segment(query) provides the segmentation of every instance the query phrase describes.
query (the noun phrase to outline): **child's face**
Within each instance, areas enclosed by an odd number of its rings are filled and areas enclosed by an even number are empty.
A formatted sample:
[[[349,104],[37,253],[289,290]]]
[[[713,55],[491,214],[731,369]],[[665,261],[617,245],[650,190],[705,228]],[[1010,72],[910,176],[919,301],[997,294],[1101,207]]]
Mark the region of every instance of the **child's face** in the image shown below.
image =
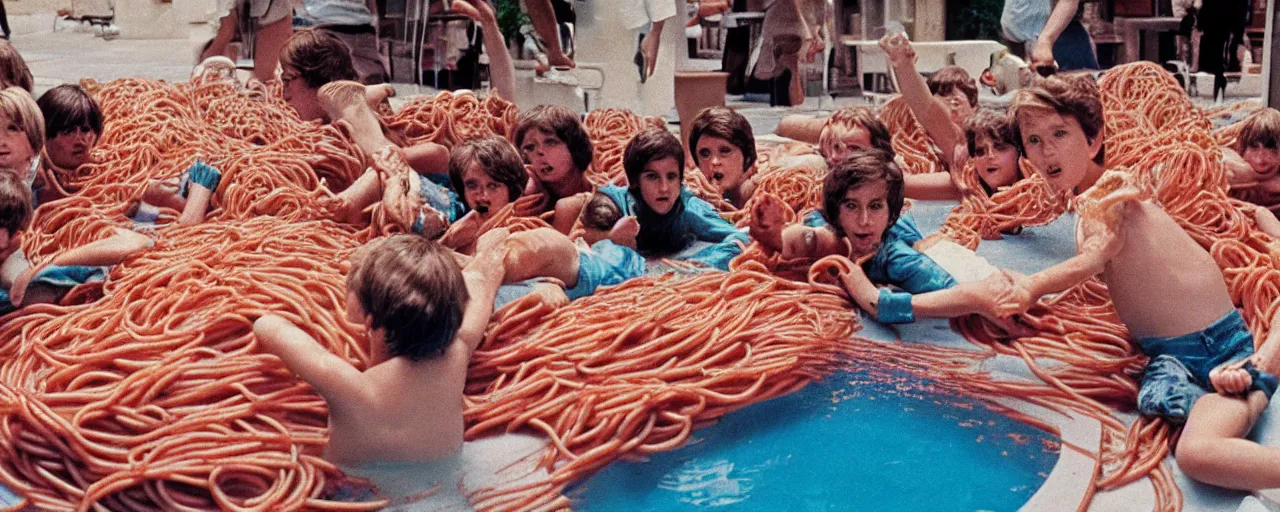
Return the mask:
[[[672,157],[665,157],[648,163],[639,175],[641,198],[656,214],[663,215],[671,211],[680,195],[682,188],[679,165],[676,159]]]
[[[49,157],[53,164],[60,168],[67,169],[75,169],[89,161],[89,152],[96,143],[98,136],[89,126],[85,125],[66,130],[47,140],[46,145]]]
[[[739,188],[743,183],[746,173],[744,167],[744,155],[740,148],[721,137],[710,135],[703,135],[699,140],[695,150],[700,171],[712,181],[722,193]]]
[[[295,68],[282,66],[282,71],[280,76],[283,86],[283,97],[297,112],[300,118],[305,121],[321,120],[325,119],[325,114],[318,101],[318,89],[311,88],[301,77],[299,72]]]
[[[1052,111],[1037,110],[1018,114],[1017,118],[1026,155],[1040,175],[1051,185],[1060,190],[1075,190],[1087,177],[1090,162],[1101,147],[1102,136],[1091,143],[1086,137],[1078,121],[1073,116],[1064,116]]]
[[[975,139],[975,152],[971,157],[979,177],[985,183],[993,189],[1010,185],[1018,181],[1018,152],[1015,146],[999,141],[994,141],[984,135],[977,135]]]
[[[881,243],[883,235],[889,224],[888,188],[885,182],[875,182],[848,190],[840,204],[838,222],[852,246],[854,257],[875,253]]]
[[[0,117],[0,126],[4,126],[4,130],[0,131],[0,167],[6,167],[25,172],[27,167],[34,156],[34,151],[24,129],[12,120],[4,117]]]
[[[1255,173],[1270,175],[1280,170],[1280,149],[1267,148],[1261,144],[1245,148],[1241,156],[1248,163]]]
[[[527,131],[521,143],[521,153],[526,163],[532,167],[536,178],[543,183],[558,183],[567,179],[575,170],[572,156],[566,143],[553,134],[536,128]]]
[[[481,219],[488,219],[490,215],[508,204],[510,195],[507,186],[491,178],[483,169],[478,162],[472,162],[463,175],[463,194],[467,205],[478,213]]]
[[[957,89],[952,89],[948,94],[934,96],[943,102],[949,113],[951,121],[957,126],[963,126],[965,121],[974,111],[973,107],[970,105],[968,97],[961,91]]]
[[[842,161],[854,152],[872,148],[871,136],[869,131],[859,125],[846,131],[838,137],[830,147],[824,148],[825,152],[824,156],[828,162],[838,162]]]

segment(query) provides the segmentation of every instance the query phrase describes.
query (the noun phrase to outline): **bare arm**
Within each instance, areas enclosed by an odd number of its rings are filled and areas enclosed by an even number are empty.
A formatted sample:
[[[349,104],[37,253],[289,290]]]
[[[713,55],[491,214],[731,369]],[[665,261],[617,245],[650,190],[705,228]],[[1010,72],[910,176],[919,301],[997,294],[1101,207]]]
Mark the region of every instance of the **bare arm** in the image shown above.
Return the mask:
[[[428,142],[404,148],[406,159],[409,164],[418,174],[425,175],[435,174],[440,175],[447,175],[447,170],[450,153],[449,148],[435,143]]]
[[[469,357],[484,339],[485,332],[492,314],[497,292],[505,276],[504,262],[506,250],[505,240],[509,234],[506,229],[499,228],[491,230],[480,237],[475,255],[467,264],[463,272],[464,278],[470,298],[464,312],[462,323],[455,338],[467,346]]]
[[[492,86],[499,96],[506,100],[515,102],[515,94],[514,69],[505,39],[498,25],[494,11],[484,0],[455,0],[451,8],[471,18],[481,25],[484,41],[483,43],[489,58],[489,67]],[[552,13],[552,25],[554,28],[554,14]],[[551,8],[548,2],[547,9]]]
[[[364,374],[346,361],[325,349],[313,338],[286,319],[273,315],[266,315],[254,322],[254,333],[262,351],[279,357],[285,365],[300,378],[310,384],[329,404],[330,408],[345,408],[351,410],[360,404],[372,402]]]
[[[1253,213],[1259,229],[1271,236],[1280,240],[1280,223],[1275,214],[1265,207],[1253,205]]]
[[[945,161],[949,166],[955,159],[955,147],[964,141],[963,130],[951,121],[950,113],[940,100],[932,95],[923,76],[915,70],[916,55],[905,35],[899,34],[891,36],[886,36],[880,40],[880,45],[890,60],[901,94],[915,118],[921,125],[929,136],[944,153]]]
[[[957,169],[950,173],[909,174],[904,176],[904,195],[909,198],[924,200],[956,200],[962,196],[952,176],[960,171]]]
[[[554,216],[552,220],[552,226],[559,232],[567,235],[571,232],[585,205],[593,193],[585,192],[564,198],[557,201],[554,208]]]
[[[1032,54],[1031,65],[1033,69],[1054,64],[1053,47],[1057,40],[1075,15],[1079,7],[1079,0],[1057,0],[1043,30],[1041,31]]]
[[[149,237],[138,233],[116,228],[116,234],[111,237],[68,250],[56,256],[48,262],[52,265],[65,266],[107,266],[119,263],[129,256],[153,246],[155,242]]]

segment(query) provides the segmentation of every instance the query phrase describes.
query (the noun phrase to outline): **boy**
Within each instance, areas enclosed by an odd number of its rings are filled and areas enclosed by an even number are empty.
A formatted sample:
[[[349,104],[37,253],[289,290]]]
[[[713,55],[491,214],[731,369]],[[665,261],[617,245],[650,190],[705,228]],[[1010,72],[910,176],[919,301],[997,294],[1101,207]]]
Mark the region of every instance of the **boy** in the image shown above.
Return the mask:
[[[27,228],[32,216],[30,190],[12,169],[0,169],[0,314],[6,314],[26,304],[41,303],[55,303],[72,287],[89,282],[104,280],[106,273],[102,267],[117,264],[129,256],[153,246],[152,238],[119,228],[112,237],[59,253],[37,266],[32,266],[20,249],[20,234]]]
[[[554,105],[541,105],[521,114],[513,131],[513,139],[530,169],[532,177],[526,190],[527,195],[543,195],[548,200],[542,207],[542,211],[555,211],[551,225],[562,233],[568,234],[579,216],[583,204],[588,196],[579,194],[593,191],[594,187],[586,178],[585,174],[592,162],[593,156],[592,144],[580,117],[566,107]]]
[[[459,269],[451,251],[432,241],[414,235],[398,235],[369,243],[354,256],[346,294],[348,320],[363,326],[370,340],[370,366],[363,372],[324,348],[303,330],[275,314],[263,316],[254,322],[254,333],[263,351],[280,357],[288,368],[313,386],[329,405],[330,440],[325,458],[340,464],[353,465],[375,462],[423,462],[447,457],[457,452],[463,442],[463,391],[470,356],[483,339],[503,273],[501,261],[505,247],[500,229],[480,239],[477,255],[464,269]]]
[[[1231,299],[1221,272],[1210,255],[1185,232],[1169,214],[1134,187],[1124,186],[1125,174],[1104,171],[1101,156],[1103,145],[1103,114],[1098,89],[1091,77],[1049,78],[1016,94],[1011,110],[1025,155],[1051,186],[1084,195],[1081,207],[1084,216],[1077,233],[1079,255],[1030,277],[1016,276],[1025,306],[1044,294],[1059,292],[1101,273],[1118,315],[1150,360],[1139,388],[1138,407],[1143,414],[1163,416],[1174,421],[1187,421],[1174,453],[1181,469],[1196,480],[1229,488],[1253,490],[1280,486],[1280,472],[1275,471],[1280,452],[1245,439],[1275,390],[1276,351],[1280,346],[1280,321],[1273,317],[1270,338],[1261,344],[1261,352],[1254,354],[1252,337]],[[1089,214],[1096,208],[1101,218]]]
[[[471,246],[480,234],[481,227],[498,211],[518,198],[523,192],[529,179],[528,173],[515,148],[504,138],[495,136],[470,141],[455,148],[451,153],[448,165],[448,174],[454,190],[460,192],[463,204],[472,211],[451,224],[447,244],[455,250]]]
[[[48,90],[36,101],[45,121],[46,144],[45,142],[46,167],[73,170],[90,161],[90,153],[103,131],[103,116],[98,105],[80,86],[73,84],[63,84]]]
[[[884,151],[870,150],[857,153],[836,164],[824,182],[822,218],[782,229],[780,219],[763,220],[757,214],[752,225],[752,235],[768,248],[781,252],[784,259],[817,259],[837,253],[860,263],[842,278],[843,284],[860,307],[883,323],[910,323],[918,316],[945,317],[980,314],[998,322],[1011,304],[1012,285],[1003,275],[994,274],[981,282],[958,284],[951,275],[930,258],[911,248],[922,236],[910,216],[902,216],[904,182],[902,172]],[[875,283],[892,285],[904,291],[899,292],[877,287]]]
[[[1023,178],[1018,163],[1020,155],[1012,121],[1008,116],[989,109],[981,109],[967,119],[964,125],[965,143],[980,185],[987,196],[992,196],[999,188],[1012,185]]]
[[[1269,208],[1280,207],[1280,111],[1270,108],[1264,108],[1242,121],[1242,129],[1235,145],[1222,149],[1224,161],[1227,165],[1230,193],[1232,197]]]
[[[755,189],[754,166],[757,156],[753,131],[747,119],[733,110],[725,107],[710,107],[699,113],[691,122],[688,145],[692,148],[693,162],[711,182],[718,187],[725,199],[740,209],[749,200]]]

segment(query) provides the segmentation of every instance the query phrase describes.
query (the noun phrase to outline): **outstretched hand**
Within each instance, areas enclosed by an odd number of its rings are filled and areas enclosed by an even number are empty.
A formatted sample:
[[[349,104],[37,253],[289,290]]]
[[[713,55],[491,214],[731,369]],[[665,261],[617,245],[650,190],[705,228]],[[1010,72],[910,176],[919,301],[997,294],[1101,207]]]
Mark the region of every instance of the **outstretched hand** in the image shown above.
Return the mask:
[[[762,246],[774,251],[780,251],[783,247],[782,233],[786,217],[787,205],[778,198],[770,194],[765,194],[758,200],[752,210],[751,224],[749,230],[751,237],[761,243]]]
[[[914,66],[917,57],[915,51],[906,35],[902,33],[891,35],[886,35],[879,40],[879,45],[893,65],[909,65]]]

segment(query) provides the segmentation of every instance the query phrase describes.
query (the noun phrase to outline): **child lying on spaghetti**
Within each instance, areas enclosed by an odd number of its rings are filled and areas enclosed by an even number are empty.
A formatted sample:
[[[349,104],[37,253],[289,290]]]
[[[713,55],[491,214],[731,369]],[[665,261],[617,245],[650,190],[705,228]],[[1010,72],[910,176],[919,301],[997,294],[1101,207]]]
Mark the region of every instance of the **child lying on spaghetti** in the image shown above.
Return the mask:
[[[1255,355],[1253,337],[1233,302],[1216,261],[1155,201],[1151,186],[1124,172],[1103,170],[1103,109],[1096,83],[1087,75],[1048,78],[1016,94],[1012,107],[1024,152],[1051,187],[1076,192],[1082,221],[1076,231],[1079,255],[1027,278],[1015,275],[1025,307],[1044,294],[1061,292],[1098,274],[1106,284],[1118,316],[1150,360],[1142,377],[1137,404],[1141,413],[1186,423],[1175,449],[1177,464],[1187,475],[1202,482],[1235,489],[1253,490],[1280,486],[1280,450],[1255,443],[1246,438],[1277,387],[1280,318],[1273,318],[1269,336]]]
[[[806,217],[805,223],[782,227],[781,204],[767,198],[753,211],[752,236],[768,249],[781,252],[784,259],[816,259],[835,254],[845,255],[859,263],[843,279],[845,286],[860,307],[883,323],[909,323],[917,317],[952,317],[970,314],[980,314],[996,322],[1007,314],[1013,290],[1011,282],[1002,275],[995,274],[980,282],[960,284],[938,264],[911,246],[922,238],[911,216],[900,214],[904,203],[902,172],[886,152],[873,149],[854,153],[834,166],[824,183],[823,192],[824,203],[820,215]],[[903,291],[877,287],[876,283],[892,286]]]

